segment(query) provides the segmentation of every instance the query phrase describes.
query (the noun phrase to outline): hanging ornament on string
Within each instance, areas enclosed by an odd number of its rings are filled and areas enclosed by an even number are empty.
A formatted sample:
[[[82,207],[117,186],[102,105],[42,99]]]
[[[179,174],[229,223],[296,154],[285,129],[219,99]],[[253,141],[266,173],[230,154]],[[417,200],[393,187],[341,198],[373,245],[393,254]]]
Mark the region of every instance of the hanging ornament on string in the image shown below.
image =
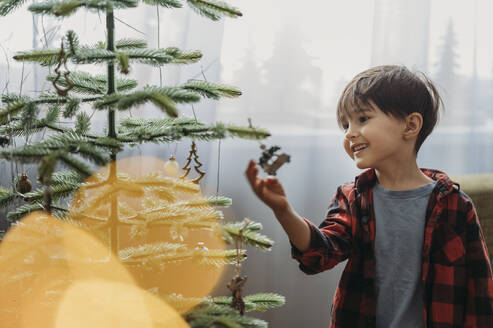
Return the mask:
[[[199,169],[202,165],[202,163],[198,160],[198,156],[195,142],[193,141],[192,140],[191,149],[187,158],[187,162],[185,166],[181,169],[185,170],[185,174],[179,178],[181,179],[185,179],[189,174],[191,170],[190,163],[191,165],[192,158],[197,165],[194,166],[195,171],[200,175],[196,179],[192,180],[192,182],[198,184],[205,174],[205,172],[204,172]]]
[[[71,90],[74,86],[69,79],[69,77],[70,71],[68,70],[66,62],[67,62],[67,56],[64,50],[64,41],[62,37],[61,45],[61,49],[59,53],[58,60],[58,64],[55,69],[56,76],[52,83],[57,92],[59,96],[66,96],[69,90]],[[68,86],[66,88],[62,88],[57,85],[58,80],[60,79],[62,74],[60,71],[62,64],[63,64],[66,71],[64,72],[63,73],[66,85]]]
[[[239,231],[238,236],[234,237],[235,241],[236,253],[236,265],[235,263],[236,275],[232,279],[227,285],[227,287],[232,293],[232,300],[231,307],[237,310],[242,315],[244,315],[245,309],[245,303],[242,296],[243,292],[243,287],[247,280],[247,276],[241,276],[241,260],[240,249],[242,248],[243,236],[244,231],[251,222],[248,218],[245,218],[243,227]]]
[[[19,179],[16,184],[16,191],[22,194],[25,194],[31,191],[32,189],[32,184],[30,180],[28,178],[26,173],[22,173],[21,177]]]
[[[0,134],[0,147],[5,147],[9,145],[10,143],[11,138],[10,138],[6,136],[1,136]]]
[[[169,159],[164,165],[164,172],[168,175],[173,177],[178,175],[179,171],[179,165],[174,156],[172,154]]]
[[[279,154],[275,154],[282,148],[278,146],[272,146],[267,149],[266,145],[259,141],[262,151],[262,155],[259,159],[258,163],[267,174],[270,175],[275,176],[279,168],[284,164],[290,162],[290,155],[285,153]],[[249,127],[254,130],[255,130],[251,122],[251,118],[248,118],[249,123]]]

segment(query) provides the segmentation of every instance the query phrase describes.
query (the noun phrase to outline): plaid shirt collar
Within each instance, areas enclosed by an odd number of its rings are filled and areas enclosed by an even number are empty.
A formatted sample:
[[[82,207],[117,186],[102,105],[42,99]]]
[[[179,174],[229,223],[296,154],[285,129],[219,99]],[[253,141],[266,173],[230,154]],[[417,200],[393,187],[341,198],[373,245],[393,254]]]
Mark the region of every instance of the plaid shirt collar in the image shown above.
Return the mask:
[[[438,191],[437,198],[437,202],[440,202],[445,199],[447,195],[455,189],[458,190],[460,189],[460,185],[456,182],[452,181],[447,174],[441,171],[432,169],[421,168],[421,171],[433,180],[437,181],[436,190]],[[355,187],[360,194],[372,188],[375,184],[377,180],[375,169],[368,169],[359,175],[355,177]]]

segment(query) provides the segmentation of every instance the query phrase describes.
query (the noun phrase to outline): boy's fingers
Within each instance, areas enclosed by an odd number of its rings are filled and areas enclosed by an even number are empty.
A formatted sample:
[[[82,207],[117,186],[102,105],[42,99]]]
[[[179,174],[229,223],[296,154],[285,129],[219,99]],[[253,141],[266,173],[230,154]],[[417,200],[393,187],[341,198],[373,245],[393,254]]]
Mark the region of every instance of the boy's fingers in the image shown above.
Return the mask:
[[[264,185],[264,181],[265,180],[261,179],[260,180],[255,187],[255,190],[256,192],[259,196],[263,194],[262,193]]]
[[[257,177],[258,170],[254,161],[252,159],[249,164],[245,173],[251,185],[253,186]]]

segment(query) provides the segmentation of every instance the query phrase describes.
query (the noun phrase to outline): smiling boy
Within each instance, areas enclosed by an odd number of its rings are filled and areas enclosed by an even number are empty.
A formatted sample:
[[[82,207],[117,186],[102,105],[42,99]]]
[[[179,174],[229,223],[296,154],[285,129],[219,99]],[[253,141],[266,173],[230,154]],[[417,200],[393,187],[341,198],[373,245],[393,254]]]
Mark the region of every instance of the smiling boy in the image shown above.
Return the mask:
[[[433,83],[424,76],[413,73],[404,67],[387,65],[371,68],[357,75],[347,86],[340,97],[337,110],[338,124],[344,131],[344,148],[359,169],[368,169],[356,177],[355,181],[339,186],[330,203],[325,220],[317,227],[308,220],[298,215],[291,206],[279,181],[272,177],[261,179],[254,161],[250,161],[246,174],[253,191],[272,210],[288,236],[292,247],[292,255],[300,264],[300,269],[309,275],[330,269],[342,261],[348,260],[333,300],[331,327],[486,327],[493,327],[493,279],[488,254],[477,215],[471,199],[442,171],[418,168],[416,160],[421,145],[436,125],[441,99]]]

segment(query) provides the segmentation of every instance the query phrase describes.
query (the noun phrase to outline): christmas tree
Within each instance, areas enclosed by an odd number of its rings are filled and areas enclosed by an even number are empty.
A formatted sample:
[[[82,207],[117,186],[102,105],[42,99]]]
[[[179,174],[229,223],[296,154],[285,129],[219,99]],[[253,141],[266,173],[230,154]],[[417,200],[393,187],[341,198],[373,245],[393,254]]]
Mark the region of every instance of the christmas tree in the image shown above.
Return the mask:
[[[67,31],[56,49],[20,51],[13,58],[18,61],[31,62],[54,69],[46,78],[53,87],[35,96],[18,93],[3,93],[0,111],[0,158],[15,164],[28,163],[37,165],[37,178],[23,173],[13,179],[11,186],[0,186],[0,208],[8,208],[7,220],[11,226],[0,244],[2,294],[0,319],[5,327],[38,326],[73,326],[74,322],[84,321],[85,325],[129,327],[180,327],[180,321],[191,327],[268,327],[266,322],[244,314],[251,311],[263,311],[284,304],[284,297],[270,293],[243,295],[242,290],[247,278],[241,276],[241,263],[246,257],[243,243],[265,250],[271,249],[272,240],[259,233],[262,224],[246,219],[242,222],[224,222],[220,207],[231,206],[231,198],[202,195],[199,181],[206,172],[201,171],[195,141],[209,141],[232,137],[261,140],[269,136],[268,132],[260,128],[219,123],[207,125],[194,118],[179,116],[177,104],[199,103],[204,98],[218,100],[223,97],[236,98],[242,93],[235,87],[203,80],[190,80],[182,85],[138,87],[136,80],[122,76],[129,75],[132,64],[141,63],[156,66],[197,63],[202,55],[199,50],[188,51],[174,47],[150,49],[144,40],[126,38],[115,41],[114,11],[138,7],[137,0],[51,0],[32,4],[27,8],[33,13],[64,18],[83,8],[106,13],[106,38],[94,45],[84,45],[73,30]],[[192,145],[183,176],[178,176],[177,164],[173,157],[166,163],[147,157],[125,159],[118,154],[135,144],[176,142],[188,138]],[[215,21],[225,16],[234,18],[242,15],[239,10],[223,2],[212,0],[143,0],[146,4],[170,9],[179,8],[185,3],[198,14]],[[236,266],[236,274],[228,285],[232,296],[208,296],[225,266],[229,264]],[[128,110],[144,104],[154,105],[162,111],[162,116],[151,119],[128,118]],[[105,134],[91,129],[91,119],[84,107],[108,112]],[[24,0],[0,0],[0,14],[5,16],[24,4]],[[96,75],[69,68],[73,65],[106,65],[106,73]],[[61,118],[72,121],[72,125],[60,124]],[[11,141],[29,140],[18,146]],[[136,172],[136,164],[145,168]],[[223,242],[233,246],[223,248]]]

